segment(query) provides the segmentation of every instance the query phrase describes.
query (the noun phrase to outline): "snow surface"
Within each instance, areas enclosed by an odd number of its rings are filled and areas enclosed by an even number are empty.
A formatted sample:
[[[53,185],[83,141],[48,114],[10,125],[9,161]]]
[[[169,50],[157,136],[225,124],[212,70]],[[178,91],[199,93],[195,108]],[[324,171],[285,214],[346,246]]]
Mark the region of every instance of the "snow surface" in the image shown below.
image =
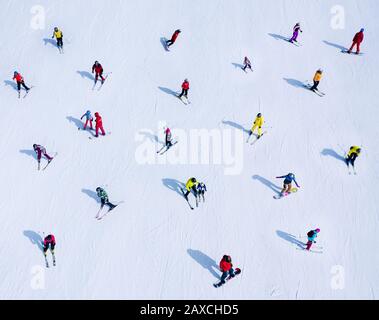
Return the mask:
[[[378,0],[343,1],[345,29],[332,29],[334,1],[283,0],[193,1],[129,1],[71,0],[39,1],[46,14],[46,28],[39,30],[31,28],[36,1],[2,0],[0,4],[1,111],[0,124],[1,193],[0,298],[26,299],[377,299],[379,292],[379,255],[377,250],[379,161],[378,84]],[[141,164],[138,153],[142,145],[154,151],[161,147],[164,120],[171,126],[174,136],[195,129],[215,130],[223,134],[233,129],[233,148],[241,145],[243,165],[237,174],[226,174],[227,164],[163,163]],[[206,203],[191,211],[176,187],[193,175],[207,184]],[[80,117],[87,109],[101,113],[108,136],[90,141],[91,133],[77,130]],[[220,275],[217,266],[222,254],[232,255],[234,264],[244,270],[237,278],[217,290],[212,285]],[[268,133],[253,145],[236,143],[244,129],[248,130],[257,112],[263,112]],[[94,219],[99,207],[95,194],[97,185],[103,186],[113,201],[126,201],[101,221]],[[297,194],[278,200],[272,199],[282,182],[274,177],[293,171],[301,187]],[[44,234],[55,234],[57,266],[46,269],[38,242]],[[305,241],[306,231],[317,227],[321,228],[317,244],[323,247],[322,255],[296,250],[296,241]],[[33,143],[43,144],[49,153],[59,152],[46,171],[39,171],[32,150]],[[366,29],[362,46],[363,56],[342,55],[339,46],[348,47],[354,34],[362,27]],[[351,145],[362,145],[362,153],[356,163],[358,175],[350,175],[341,158]],[[315,70],[320,67],[325,71],[319,89],[327,94],[323,99],[299,86],[299,81],[311,81]],[[112,72],[101,90],[92,91],[91,66],[98,59],[107,73]],[[12,80],[13,70],[18,70],[34,88],[25,99],[18,99]],[[190,80],[190,105],[185,106],[169,92],[179,91],[184,77]],[[64,33],[65,53],[60,55],[51,38],[53,26],[59,26]],[[301,47],[296,47],[279,38],[291,36],[293,24],[302,23]],[[183,31],[169,53],[163,49],[161,37],[169,38],[177,27]],[[246,54],[252,61],[254,72],[245,74],[238,66]],[[185,139],[179,139],[179,143],[165,155],[173,157],[186,148]],[[340,276],[339,289],[332,285]]]

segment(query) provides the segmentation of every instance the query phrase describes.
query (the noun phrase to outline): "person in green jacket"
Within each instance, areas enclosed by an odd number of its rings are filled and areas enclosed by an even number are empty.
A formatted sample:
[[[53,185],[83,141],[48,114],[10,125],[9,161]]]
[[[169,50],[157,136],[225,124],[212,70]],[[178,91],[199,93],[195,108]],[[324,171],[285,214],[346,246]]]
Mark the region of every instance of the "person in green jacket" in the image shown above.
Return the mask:
[[[109,199],[108,196],[106,192],[103,188],[99,187],[96,188],[97,196],[100,198],[101,202],[101,210],[106,204],[109,208],[109,211],[115,208],[117,206],[108,201],[110,200]]]

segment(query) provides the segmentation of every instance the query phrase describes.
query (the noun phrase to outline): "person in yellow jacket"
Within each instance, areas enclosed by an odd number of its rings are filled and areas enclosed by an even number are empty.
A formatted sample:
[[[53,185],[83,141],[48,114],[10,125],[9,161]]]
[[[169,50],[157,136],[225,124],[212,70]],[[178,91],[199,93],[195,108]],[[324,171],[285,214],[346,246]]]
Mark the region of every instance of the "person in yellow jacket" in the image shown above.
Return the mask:
[[[361,148],[357,146],[351,146],[346,158],[345,159],[347,165],[351,164],[354,169],[354,164],[356,159],[359,155],[361,151]]]
[[[186,184],[186,193],[183,195],[187,198],[191,191],[194,193],[195,197],[197,197],[197,187],[198,183],[196,179],[192,177],[193,178],[188,179],[188,180]]]
[[[261,113],[258,113],[255,119],[252,127],[249,133],[249,137],[254,133],[255,129],[259,129],[257,130],[258,134],[257,139],[259,139],[262,135],[262,128],[264,121],[264,119]]]
[[[57,28],[59,27],[55,27],[54,30],[52,38],[54,38],[55,37],[57,41],[57,45],[58,49],[63,49],[63,35],[62,31]]]
[[[309,89],[313,91],[317,90],[317,88],[322,77],[322,73],[324,72],[320,69],[318,69],[315,74],[313,80],[314,83],[313,86]]]

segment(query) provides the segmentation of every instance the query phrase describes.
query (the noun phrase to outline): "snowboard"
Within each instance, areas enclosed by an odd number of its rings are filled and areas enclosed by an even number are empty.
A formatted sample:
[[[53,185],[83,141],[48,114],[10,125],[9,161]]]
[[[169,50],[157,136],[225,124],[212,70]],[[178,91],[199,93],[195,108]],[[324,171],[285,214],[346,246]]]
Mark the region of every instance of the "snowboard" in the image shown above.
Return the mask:
[[[221,281],[217,283],[216,283],[212,285],[216,288],[220,287],[230,280],[234,278],[241,273],[241,269],[240,268],[236,268],[235,270],[235,274],[234,277],[229,276],[225,279],[225,283],[222,283]]]
[[[273,198],[276,199],[280,199],[298,191],[298,189],[294,187],[294,188],[291,189],[290,192],[280,193],[278,195],[274,195]]]

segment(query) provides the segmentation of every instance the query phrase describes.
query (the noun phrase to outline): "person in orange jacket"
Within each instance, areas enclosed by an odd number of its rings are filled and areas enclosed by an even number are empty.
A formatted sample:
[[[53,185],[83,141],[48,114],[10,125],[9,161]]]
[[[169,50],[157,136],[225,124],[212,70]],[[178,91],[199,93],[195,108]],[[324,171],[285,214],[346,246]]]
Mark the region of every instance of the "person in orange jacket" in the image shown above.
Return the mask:
[[[97,111],[96,113],[95,111],[95,123],[96,121],[95,128],[96,132],[95,137],[98,137],[98,131],[100,130],[103,136],[105,135],[105,131],[104,131],[102,122],[102,118]]]
[[[184,95],[188,100],[188,97],[189,83],[188,79],[185,79],[184,82],[183,81],[181,88],[182,86],[182,91],[180,95],[177,97],[181,98]]]
[[[317,88],[322,77],[322,73],[324,72],[320,69],[318,69],[315,74],[313,80],[314,83],[313,86],[309,89],[313,91],[317,90]]]
[[[348,51],[346,52],[350,54],[356,44],[357,47],[356,54],[359,54],[360,52],[360,45],[363,41],[364,37],[363,31],[364,33],[364,28],[362,28],[359,32],[355,34],[352,45]]]
[[[178,36],[181,31],[182,30],[177,29],[173,34],[171,38],[171,39],[166,41],[166,46],[169,47],[173,44],[174,44]]]
[[[224,255],[221,261],[220,262],[219,266],[222,273],[221,279],[221,283],[224,284],[225,282],[225,280],[228,276],[233,277],[235,276],[231,257],[228,255]]]
[[[20,93],[21,87],[22,85],[23,87],[26,91],[28,91],[31,89],[25,85],[24,80],[21,74],[16,71],[15,70],[13,80],[15,80],[17,84],[17,89]]]

